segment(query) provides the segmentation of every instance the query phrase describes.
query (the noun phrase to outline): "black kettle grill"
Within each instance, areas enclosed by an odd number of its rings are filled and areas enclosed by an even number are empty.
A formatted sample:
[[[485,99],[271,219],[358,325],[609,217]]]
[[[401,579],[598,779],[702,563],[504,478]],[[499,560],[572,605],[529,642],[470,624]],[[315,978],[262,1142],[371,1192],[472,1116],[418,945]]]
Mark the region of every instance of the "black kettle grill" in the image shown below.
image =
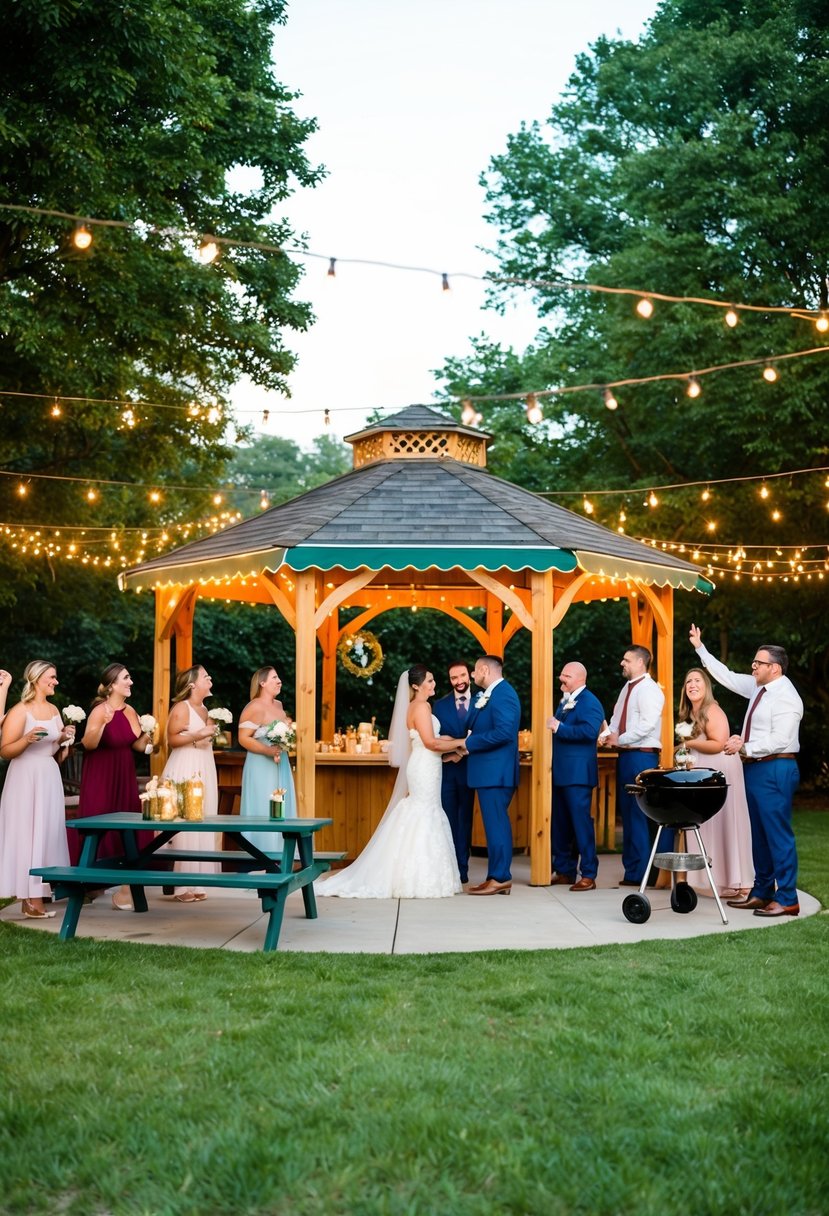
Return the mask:
[[[677,769],[648,769],[641,772],[634,783],[625,787],[627,792],[635,796],[639,807],[647,817],[661,827],[694,832],[700,853],[674,852],[657,854],[659,832],[655,838],[649,862],[638,893],[626,896],[622,905],[623,915],[632,923],[641,924],[649,919],[651,912],[650,902],[644,893],[648,875],[653,865],[672,873],[671,906],[676,913],[689,913],[697,906],[697,894],[688,883],[676,879],[676,873],[704,868],[724,925],[728,921],[712,877],[710,865],[698,828],[719,812],[726,800],[728,784],[722,772],[707,768]]]

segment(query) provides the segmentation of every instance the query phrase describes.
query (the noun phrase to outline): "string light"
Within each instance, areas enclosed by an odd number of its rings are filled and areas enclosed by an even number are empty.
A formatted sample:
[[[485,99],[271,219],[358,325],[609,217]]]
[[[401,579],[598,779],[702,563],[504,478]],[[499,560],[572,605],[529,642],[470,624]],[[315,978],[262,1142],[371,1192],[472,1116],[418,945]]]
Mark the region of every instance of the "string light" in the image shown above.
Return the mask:
[[[707,487],[702,491],[701,498],[703,502],[708,502],[711,497],[710,487]]]
[[[526,399],[526,414],[528,422],[534,425],[539,424],[543,419],[543,412],[535,394],[531,392]]]
[[[56,400],[52,406],[50,412],[51,417],[57,419],[62,416],[62,409],[60,403]]]
[[[17,487],[16,492],[18,497],[25,498],[28,494],[28,487],[25,483],[20,483]]]
[[[648,319],[652,316],[654,310],[654,306],[651,300],[646,297],[642,297],[636,305],[636,311],[641,318]]]
[[[648,495],[647,504],[650,508],[654,508],[658,506],[659,501],[656,495],[652,489]]]
[[[583,508],[586,514],[592,515],[594,511],[594,507],[592,503],[589,499],[585,498],[583,501]]]
[[[618,407],[618,401],[610,388],[606,388],[603,397],[605,407],[611,411],[615,411]]]
[[[815,327],[819,333],[826,333],[829,328],[829,316],[823,311],[820,316],[815,321]]]
[[[724,319],[725,324],[730,328],[735,328],[739,322],[739,318],[737,312],[730,306],[725,314]]]
[[[261,421],[263,426],[267,426],[269,421],[270,412],[267,408],[262,410],[262,417]]]
[[[270,501],[266,491],[264,489],[260,491],[260,497],[259,506],[261,510],[266,510],[270,505]]]
[[[446,272],[442,272],[441,275],[442,282],[441,284],[443,292],[448,292],[450,289],[448,274]]]
[[[779,522],[782,518],[782,514],[779,509],[774,509],[771,513],[771,519],[776,522]]]
[[[137,419],[132,409],[128,408],[123,411],[121,417],[122,421],[128,428],[133,429],[137,424]]]
[[[334,257],[329,257],[329,264],[327,272],[327,277],[332,279],[336,277],[336,263],[337,259]]]
[[[150,502],[154,504],[160,503],[162,499],[162,495],[158,490],[154,489],[149,492],[148,497]]]
[[[223,496],[218,493],[213,495],[211,502],[218,507],[223,501]]]
[[[202,241],[198,250],[198,258],[202,264],[207,265],[215,261],[219,255],[219,247],[215,239],[211,236],[207,236]]]
[[[769,383],[774,383],[778,378],[778,373],[776,369],[773,365],[768,365],[764,367],[762,374],[764,380]]]
[[[760,487],[759,493],[760,499],[768,499],[770,492],[768,488],[765,483]]]
[[[96,501],[99,497],[98,492],[94,487],[89,487],[86,492],[85,496],[88,502],[92,503]]]
[[[331,424],[331,416],[329,408],[324,408],[324,426],[330,428]]]
[[[700,396],[702,390],[698,380],[694,377],[690,377],[686,391],[688,397],[694,399]]]
[[[72,235],[72,242],[78,250],[85,251],[90,247],[93,241],[93,235],[85,225],[82,223],[76,226]]]

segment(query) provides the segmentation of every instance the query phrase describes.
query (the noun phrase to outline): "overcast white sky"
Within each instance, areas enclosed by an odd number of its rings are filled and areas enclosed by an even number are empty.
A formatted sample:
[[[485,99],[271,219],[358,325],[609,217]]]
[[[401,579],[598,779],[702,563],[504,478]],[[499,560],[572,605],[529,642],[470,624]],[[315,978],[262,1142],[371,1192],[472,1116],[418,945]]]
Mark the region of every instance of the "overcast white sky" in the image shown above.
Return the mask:
[[[436,383],[430,371],[441,366],[446,356],[467,354],[469,337],[481,333],[521,349],[533,338],[537,325],[531,306],[516,307],[504,318],[482,309],[484,290],[481,284],[452,278],[452,272],[484,273],[495,265],[479,248],[495,245],[495,231],[483,221],[484,201],[477,177],[523,120],[544,119],[566,84],[577,54],[603,33],[636,39],[657,7],[657,0],[366,0],[292,0],[287,25],[276,33],[276,77],[302,94],[294,109],[318,119],[319,130],[306,147],[311,160],[325,164],[330,176],[315,190],[298,193],[286,211],[296,230],[307,232],[310,250],[337,259],[361,258],[427,267],[450,273],[451,291],[442,292],[439,277],[338,263],[336,279],[327,278],[328,261],[309,261],[298,295],[312,303],[317,320],[307,335],[288,335],[288,346],[299,355],[289,400],[241,385],[234,398],[238,411],[270,410],[269,430],[308,445],[322,430],[323,408],[331,409],[331,434],[343,435],[358,429],[371,409],[394,410],[415,402],[430,402]]]

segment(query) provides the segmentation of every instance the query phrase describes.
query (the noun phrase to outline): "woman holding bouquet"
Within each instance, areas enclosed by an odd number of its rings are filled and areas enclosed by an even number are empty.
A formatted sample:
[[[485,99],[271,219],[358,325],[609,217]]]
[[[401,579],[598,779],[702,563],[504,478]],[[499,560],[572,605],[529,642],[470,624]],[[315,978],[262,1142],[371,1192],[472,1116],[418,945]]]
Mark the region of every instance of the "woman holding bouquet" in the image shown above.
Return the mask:
[[[238,732],[240,746],[247,752],[243,771],[240,815],[260,817],[268,815],[271,796],[275,788],[284,790],[283,814],[287,817],[296,816],[296,802],[293,778],[286,749],[268,741],[265,735],[266,728],[277,722],[290,722],[278,698],[283,683],[273,666],[264,666],[252,675],[250,691],[251,699],[240,716]],[[265,853],[280,853],[282,849],[282,837],[279,832],[269,833],[251,833],[249,839]]]
[[[166,731],[169,754],[162,776],[174,782],[185,781],[194,776],[200,777],[204,786],[203,812],[205,817],[215,817],[218,812],[218,788],[215,762],[212,747],[217,725],[209,716],[203,701],[212,693],[212,679],[203,667],[195,665],[177,674],[173,698]],[[210,851],[217,849],[216,833],[212,832],[186,833],[183,848]],[[219,872],[219,862],[175,862],[175,868],[208,873]],[[174,898],[185,903],[204,900],[207,895],[201,887],[191,889],[179,888]],[[169,844],[173,849],[182,844],[175,836]]]
[[[55,757],[61,745],[74,739],[75,726],[63,726],[59,712],[49,700],[58,684],[55,666],[47,661],[35,660],[26,666],[21,700],[5,715],[0,740],[0,756],[10,761],[0,804],[0,898],[20,898],[24,917],[35,919],[52,918],[56,912],[45,910],[43,897],[50,893],[50,886],[28,872],[32,867],[68,865],[69,858],[64,817],[64,798],[61,776]]]
[[[692,732],[683,736],[684,747],[692,754],[694,767],[709,767],[723,771],[728,782],[728,794],[722,809],[699,829],[706,851],[710,855],[713,880],[720,894],[729,897],[749,893],[754,880],[750,827],[742,767],[739,756],[725,754],[722,749],[731,732],[726,714],[715,700],[710,676],[703,668],[692,668],[686,674],[680,699],[678,723],[687,723]],[[687,882],[702,893],[711,891],[703,870],[688,871]],[[686,833],[686,845],[689,852],[697,852],[696,842],[691,833]]]
[[[78,807],[78,818],[118,812],[140,812],[140,802],[133,752],[145,753],[152,743],[151,733],[143,729],[135,709],[127,703],[131,695],[133,681],[125,665],[116,662],[109,665],[102,673],[96,696],[92,704],[82,742],[83,758]],[[100,840],[97,857],[102,858],[124,855],[120,833],[108,832]],[[70,830],[68,834],[70,858],[74,866],[80,861],[81,841],[78,831]],[[123,887],[111,900],[117,910],[132,911],[132,905],[128,887]],[[137,835],[139,849],[151,841],[153,833],[149,831]]]

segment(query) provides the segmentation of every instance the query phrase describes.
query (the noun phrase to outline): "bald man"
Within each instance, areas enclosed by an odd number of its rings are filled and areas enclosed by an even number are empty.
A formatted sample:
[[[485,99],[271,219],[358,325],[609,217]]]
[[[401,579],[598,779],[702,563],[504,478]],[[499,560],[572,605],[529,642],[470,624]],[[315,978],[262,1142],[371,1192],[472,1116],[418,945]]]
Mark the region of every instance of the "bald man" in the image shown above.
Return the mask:
[[[570,890],[578,892],[595,890],[598,865],[594,825],[591,815],[593,792],[598,782],[597,740],[604,721],[604,711],[598,699],[586,688],[587,672],[582,663],[571,662],[564,665],[559,676],[562,698],[554,716],[548,719],[547,726],[554,732],[552,772],[553,794],[552,842],[553,885],[568,885]]]

